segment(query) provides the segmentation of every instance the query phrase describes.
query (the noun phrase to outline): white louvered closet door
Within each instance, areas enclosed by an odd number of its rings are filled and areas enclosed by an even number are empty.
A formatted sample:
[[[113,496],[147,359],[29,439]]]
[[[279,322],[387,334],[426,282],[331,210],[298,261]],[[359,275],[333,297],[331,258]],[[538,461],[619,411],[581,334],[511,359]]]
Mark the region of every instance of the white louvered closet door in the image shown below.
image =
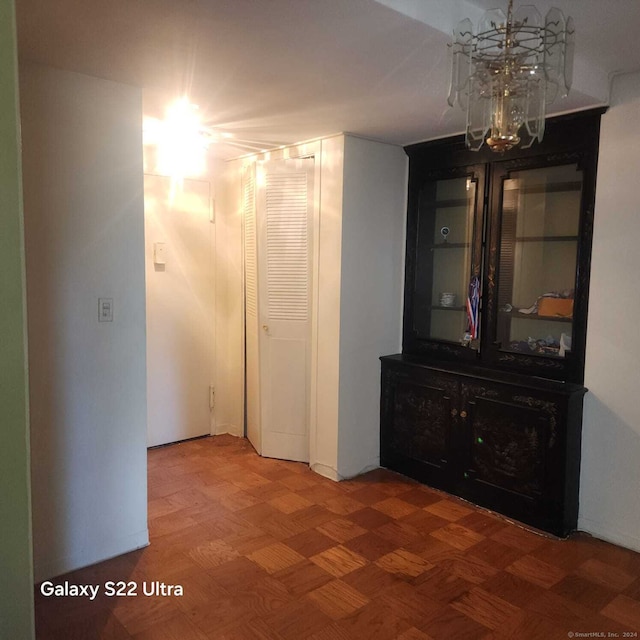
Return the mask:
[[[265,456],[305,462],[309,460],[309,426],[311,271],[313,192],[313,159],[265,162],[257,166],[257,249],[259,337],[259,372],[261,435],[261,454]]]

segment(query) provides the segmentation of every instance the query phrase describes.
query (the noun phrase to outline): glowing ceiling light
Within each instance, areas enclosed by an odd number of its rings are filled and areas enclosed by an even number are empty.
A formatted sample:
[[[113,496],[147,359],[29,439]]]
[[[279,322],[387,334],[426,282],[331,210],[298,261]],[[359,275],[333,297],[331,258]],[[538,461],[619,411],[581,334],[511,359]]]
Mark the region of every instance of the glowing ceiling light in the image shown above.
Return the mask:
[[[202,175],[206,169],[207,138],[203,135],[201,122],[197,113],[198,107],[190,103],[187,98],[183,97],[169,106],[158,137],[158,171],[162,174],[169,175],[177,180],[190,176]]]

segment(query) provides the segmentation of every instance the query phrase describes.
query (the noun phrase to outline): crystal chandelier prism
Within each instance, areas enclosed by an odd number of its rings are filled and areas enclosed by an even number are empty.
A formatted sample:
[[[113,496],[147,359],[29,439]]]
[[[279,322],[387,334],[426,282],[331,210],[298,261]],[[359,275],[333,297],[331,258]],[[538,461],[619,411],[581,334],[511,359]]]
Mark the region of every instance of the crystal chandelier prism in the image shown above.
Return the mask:
[[[466,144],[472,150],[479,150],[484,142],[495,152],[504,152],[518,145],[529,148],[535,140],[542,141],[544,133],[546,109],[557,97],[566,97],[571,86],[574,50],[574,25],[571,17],[565,18],[561,9],[551,8],[544,19],[533,5],[523,5],[514,13],[513,0],[509,0],[507,15],[499,8],[485,12],[474,35],[471,19],[462,20],[454,29],[452,48],[453,56],[450,88],[448,102],[451,107],[457,102],[466,113]]]

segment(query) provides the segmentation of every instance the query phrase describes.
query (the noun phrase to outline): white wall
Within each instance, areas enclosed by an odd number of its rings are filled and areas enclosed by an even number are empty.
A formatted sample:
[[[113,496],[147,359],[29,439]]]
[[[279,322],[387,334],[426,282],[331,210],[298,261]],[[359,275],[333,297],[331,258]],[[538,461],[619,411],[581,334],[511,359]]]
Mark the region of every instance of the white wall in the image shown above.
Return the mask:
[[[143,139],[145,223],[147,347],[147,382],[148,446],[155,446],[193,437],[215,433],[215,412],[209,409],[209,385],[215,385],[215,271],[216,267],[215,244],[216,225],[210,222],[210,201],[215,198],[213,182],[222,164],[216,159],[214,146],[203,152],[202,165],[193,161],[194,173],[188,173],[181,179],[172,177],[160,161],[159,150],[163,140],[158,134],[158,126],[175,97],[166,93],[143,89]],[[165,242],[166,264],[158,267],[154,262],[154,247],[156,242]],[[187,153],[178,144],[173,157],[179,159]],[[194,160],[189,153],[187,159]]]
[[[404,248],[408,160],[403,148],[346,136],[344,151],[340,319],[338,473],[342,477],[350,477],[379,466],[380,404],[380,356],[400,352],[403,302]]]
[[[319,209],[318,242],[314,249],[316,253],[314,275],[317,285],[314,289],[315,321],[315,334],[312,338],[312,370],[310,449],[310,465],[313,470],[331,479],[338,480],[338,452],[340,344],[341,265],[344,157],[345,136],[335,136],[321,141],[320,153],[316,160],[320,162],[320,184],[315,186],[320,192]]]
[[[33,580],[29,456],[29,435],[26,336],[25,272],[20,140],[18,100],[18,77],[14,2],[0,3],[0,77],[3,83],[0,99],[0,289],[3,298],[0,307],[0,595],[0,638],[28,640],[34,638]]]
[[[615,80],[610,109],[602,118],[596,197],[587,343],[585,383],[590,392],[585,396],[583,432],[579,528],[602,538],[640,551],[640,404],[637,398],[640,379],[640,334],[638,327],[640,304],[638,277],[640,270],[640,209],[637,184],[640,167],[640,74],[620,76]]]
[[[31,64],[20,67],[22,117],[28,300],[34,554],[37,581],[147,545],[145,311],[143,215],[142,105],[140,89]],[[114,322],[98,323],[98,297],[114,298]]]
[[[244,310],[241,185],[241,160],[217,165],[214,170],[216,245],[216,368],[215,383],[216,391],[215,410],[216,434],[228,433],[242,437],[244,432]]]

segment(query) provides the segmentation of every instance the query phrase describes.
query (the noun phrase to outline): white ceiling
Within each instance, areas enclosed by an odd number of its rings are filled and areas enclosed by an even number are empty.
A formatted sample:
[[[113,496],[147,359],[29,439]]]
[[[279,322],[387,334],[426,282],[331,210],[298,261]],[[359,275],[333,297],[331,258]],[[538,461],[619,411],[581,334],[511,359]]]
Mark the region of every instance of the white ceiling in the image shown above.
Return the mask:
[[[447,44],[453,24],[467,15],[476,21],[484,9],[507,5],[504,0],[249,0],[16,0],[20,58],[145,88],[147,95],[168,100],[186,93],[198,105],[207,125],[232,133],[234,138],[219,149],[223,157],[237,156],[249,150],[298,141],[345,131],[401,145],[462,131],[463,114],[446,106],[449,74]],[[640,69],[640,0],[536,0],[541,14],[554,5],[575,18],[577,39],[574,87],[569,97],[552,105],[551,113],[572,110],[606,103],[610,75]]]

